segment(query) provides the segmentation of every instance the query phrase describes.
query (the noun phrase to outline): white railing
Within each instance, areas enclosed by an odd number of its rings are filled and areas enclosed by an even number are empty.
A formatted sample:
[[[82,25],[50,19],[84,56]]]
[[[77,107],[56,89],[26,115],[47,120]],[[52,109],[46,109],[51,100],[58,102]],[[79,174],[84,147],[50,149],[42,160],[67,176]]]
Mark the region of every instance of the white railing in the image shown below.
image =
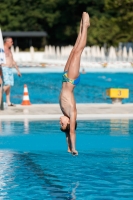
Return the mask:
[[[53,63],[63,64],[66,62],[69,55],[72,49],[72,46],[69,45],[69,46],[56,47],[52,46],[45,46],[44,51],[40,52],[36,52],[34,51],[34,47],[30,47],[29,52],[23,52],[19,51],[19,47],[15,47],[17,48],[15,50],[12,46],[12,50],[11,48],[15,61],[19,63],[24,63],[28,62],[33,63],[48,63],[55,64]],[[124,64],[126,61],[126,63],[130,63],[132,66],[133,60],[133,52],[131,47],[130,47],[127,52],[127,48],[125,47],[122,49],[117,49],[113,47],[110,47],[108,50],[103,47],[100,48],[99,46],[91,46],[93,47],[86,46],[82,54],[81,61],[81,63],[85,65],[88,63],[99,63],[103,64],[104,68],[107,63],[115,63],[119,64],[120,62]]]

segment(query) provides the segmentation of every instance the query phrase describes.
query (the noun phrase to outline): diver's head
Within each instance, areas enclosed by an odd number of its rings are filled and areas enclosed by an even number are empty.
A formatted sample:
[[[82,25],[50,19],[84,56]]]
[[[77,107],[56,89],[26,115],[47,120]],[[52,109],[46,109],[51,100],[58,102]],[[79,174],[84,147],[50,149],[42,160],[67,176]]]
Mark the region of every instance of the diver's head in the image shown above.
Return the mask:
[[[70,119],[66,116],[61,116],[60,119],[60,129],[65,132],[65,131],[67,128],[68,125],[70,128]]]
[[[61,116],[60,119],[60,130],[63,132],[69,133],[70,129],[70,119],[66,116]],[[75,124],[75,131],[77,127],[77,121]]]

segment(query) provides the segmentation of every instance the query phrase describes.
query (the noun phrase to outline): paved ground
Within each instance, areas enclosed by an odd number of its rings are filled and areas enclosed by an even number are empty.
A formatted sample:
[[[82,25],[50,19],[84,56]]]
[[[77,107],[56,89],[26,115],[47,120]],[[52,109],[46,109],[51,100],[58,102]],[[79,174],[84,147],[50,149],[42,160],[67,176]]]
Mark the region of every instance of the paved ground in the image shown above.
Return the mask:
[[[60,110],[60,108],[58,104],[34,104],[30,106],[27,106],[17,105],[14,107],[8,107],[8,108],[4,110],[0,110],[0,120],[18,120],[27,118],[31,120],[41,120],[39,119],[48,120],[58,120],[59,118],[62,114]],[[77,119],[82,120],[101,119],[133,119],[133,104],[77,104],[77,108],[78,114]]]

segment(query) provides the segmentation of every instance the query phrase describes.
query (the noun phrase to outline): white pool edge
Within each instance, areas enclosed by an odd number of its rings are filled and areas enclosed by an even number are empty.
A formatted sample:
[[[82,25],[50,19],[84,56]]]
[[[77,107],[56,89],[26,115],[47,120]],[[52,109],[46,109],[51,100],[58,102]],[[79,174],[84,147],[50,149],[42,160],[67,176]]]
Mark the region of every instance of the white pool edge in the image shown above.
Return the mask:
[[[85,68],[85,72],[94,73],[133,73],[133,68]],[[38,68],[34,68],[36,67],[30,68],[32,67],[28,68],[24,67],[22,68],[20,68],[21,73],[63,73],[63,68],[61,67],[54,67]],[[14,71],[12,72],[17,73],[15,69],[12,70]],[[82,67],[80,70],[81,74],[82,72]]]
[[[46,115],[6,115],[0,116],[0,120],[3,121],[10,120],[12,121],[25,120],[25,119],[33,121],[43,120],[46,121],[59,120],[59,119],[61,115],[60,114],[56,114],[50,115],[52,114],[48,114]],[[112,119],[133,119],[133,114],[78,114],[77,119],[78,120],[104,120],[109,119],[107,120]]]

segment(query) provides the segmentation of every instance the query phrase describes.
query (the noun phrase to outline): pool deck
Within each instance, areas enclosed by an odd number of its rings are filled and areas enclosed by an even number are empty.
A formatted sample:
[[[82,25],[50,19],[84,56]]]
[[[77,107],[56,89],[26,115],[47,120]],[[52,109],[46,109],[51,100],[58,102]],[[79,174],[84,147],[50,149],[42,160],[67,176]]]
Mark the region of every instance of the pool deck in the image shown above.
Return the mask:
[[[29,106],[27,106],[17,105],[13,107],[8,107],[8,108],[4,110],[0,110],[0,120],[22,120],[26,119],[33,120],[59,120],[59,119],[62,114],[60,109],[59,104],[33,104]],[[133,119],[133,105],[132,103],[128,104],[107,104],[103,103],[97,104],[92,104],[88,103],[90,104],[77,104],[77,114],[78,112],[77,119],[80,120],[87,120],[106,119]]]

